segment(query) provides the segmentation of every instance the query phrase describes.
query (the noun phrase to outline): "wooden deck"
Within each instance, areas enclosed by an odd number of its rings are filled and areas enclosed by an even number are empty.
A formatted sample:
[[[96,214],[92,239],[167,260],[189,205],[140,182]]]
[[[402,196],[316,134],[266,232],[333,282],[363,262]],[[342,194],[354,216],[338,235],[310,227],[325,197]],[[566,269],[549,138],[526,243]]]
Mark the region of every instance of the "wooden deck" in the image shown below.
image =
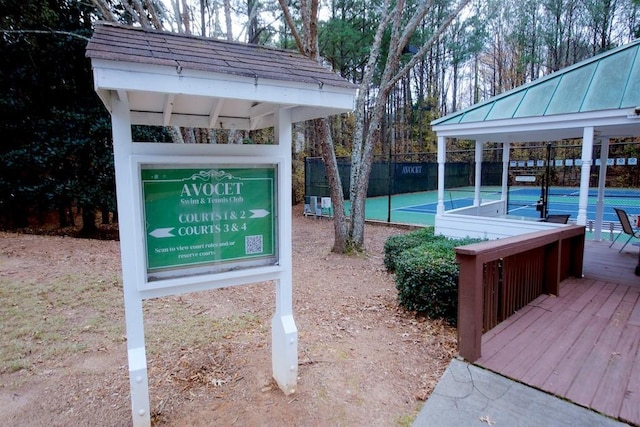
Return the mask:
[[[516,380],[559,396],[624,422],[640,426],[640,277],[634,274],[639,248],[630,244],[621,254],[617,252],[623,243],[618,243],[611,249],[608,242],[587,241],[585,251],[584,278],[564,280],[559,297],[541,296],[514,315],[482,336],[482,355],[476,364]]]

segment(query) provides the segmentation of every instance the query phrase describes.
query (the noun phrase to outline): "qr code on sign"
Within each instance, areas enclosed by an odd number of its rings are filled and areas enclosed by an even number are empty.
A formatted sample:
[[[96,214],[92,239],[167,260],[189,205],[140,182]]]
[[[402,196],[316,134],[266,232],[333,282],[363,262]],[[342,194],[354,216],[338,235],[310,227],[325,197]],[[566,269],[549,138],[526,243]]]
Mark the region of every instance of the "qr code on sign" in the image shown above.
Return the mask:
[[[263,235],[254,235],[252,236],[245,236],[245,254],[249,255],[250,254],[258,254],[263,252]]]

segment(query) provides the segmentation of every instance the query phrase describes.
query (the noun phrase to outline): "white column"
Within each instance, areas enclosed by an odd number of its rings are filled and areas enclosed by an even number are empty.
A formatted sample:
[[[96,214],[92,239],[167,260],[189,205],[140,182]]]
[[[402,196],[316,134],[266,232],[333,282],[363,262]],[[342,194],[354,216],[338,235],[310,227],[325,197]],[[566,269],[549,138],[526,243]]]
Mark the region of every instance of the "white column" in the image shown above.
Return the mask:
[[[508,214],[507,207],[508,199],[508,179],[510,156],[510,142],[503,143],[502,162],[503,162],[502,169],[501,194],[501,200],[503,203],[503,208],[504,214]]]
[[[482,182],[481,183],[482,171],[482,156],[484,141],[480,140],[475,140],[475,172],[474,195],[474,206],[480,206],[481,202],[481,195],[480,191]]]
[[[594,231],[594,240],[602,240],[601,236],[604,214],[604,195],[606,184],[607,163],[609,147],[609,138],[603,138],[601,141],[600,164],[598,179],[598,191],[596,205],[596,215]]]
[[[446,148],[446,140],[443,136],[438,136],[437,145],[438,178],[438,192],[437,213],[438,215],[443,214],[445,210],[444,205],[445,174]]]
[[[577,220],[577,225],[586,225],[588,201],[590,170],[592,163],[592,155],[594,135],[594,128],[590,126],[584,128],[583,133],[582,152],[581,161],[582,159],[580,186],[579,199],[579,204]]]
[[[148,376],[144,332],[142,299],[138,290],[137,256],[135,252],[135,217],[133,187],[134,178],[130,164],[130,156],[133,150],[129,105],[126,96],[126,92],[121,92],[119,96],[113,93],[111,102],[112,106],[112,129],[114,149],[114,158],[119,225],[124,300],[130,387],[132,411],[132,423],[134,427],[150,426],[150,408],[148,386]]]
[[[293,316],[292,307],[292,233],[291,168],[291,159],[292,127],[290,110],[284,109],[277,109],[274,132],[279,149],[279,153],[282,160],[278,175],[278,231],[279,265],[284,269],[276,283],[276,306],[274,315],[272,319],[272,365],[273,377],[283,392],[288,395],[296,391],[298,370],[297,330]]]

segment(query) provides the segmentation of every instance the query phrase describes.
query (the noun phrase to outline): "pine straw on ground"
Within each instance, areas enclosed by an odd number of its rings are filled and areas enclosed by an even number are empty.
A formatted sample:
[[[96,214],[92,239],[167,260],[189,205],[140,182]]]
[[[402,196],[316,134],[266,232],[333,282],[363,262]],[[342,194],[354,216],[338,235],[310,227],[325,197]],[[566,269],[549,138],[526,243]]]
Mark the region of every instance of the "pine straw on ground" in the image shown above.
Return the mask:
[[[285,397],[271,378],[271,319],[275,307],[273,283],[260,283],[144,301],[144,315],[152,420],[154,425],[179,426],[237,425],[250,426],[409,425],[457,350],[455,330],[442,322],[424,318],[398,307],[394,279],[383,267],[383,243],[389,235],[405,233],[407,229],[368,225],[366,231],[366,254],[338,255],[331,252],[333,227],[329,220],[303,217],[301,207],[295,207],[293,224],[294,284],[293,306],[299,341],[299,374],[297,392]],[[85,425],[116,426],[131,425],[131,415],[118,242],[0,232],[2,243],[0,251],[0,322],[4,335],[0,355],[0,424],[18,426]]]

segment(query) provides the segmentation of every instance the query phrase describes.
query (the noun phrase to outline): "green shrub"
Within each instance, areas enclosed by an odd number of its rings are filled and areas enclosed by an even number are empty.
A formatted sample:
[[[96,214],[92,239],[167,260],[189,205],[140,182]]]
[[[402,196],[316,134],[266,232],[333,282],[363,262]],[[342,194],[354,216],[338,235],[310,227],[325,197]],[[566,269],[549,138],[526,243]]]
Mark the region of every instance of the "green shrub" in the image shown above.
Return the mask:
[[[457,314],[457,286],[458,268],[455,262],[455,256],[451,256],[445,251],[430,251],[424,246],[419,246],[402,252],[396,263],[396,287],[398,291],[399,304],[409,310],[424,313],[433,318],[444,318],[448,323],[455,325]]]
[[[393,273],[396,268],[395,264],[398,257],[405,250],[416,247],[428,241],[443,238],[434,236],[434,227],[425,227],[408,233],[391,236],[385,241],[384,248],[384,265],[388,272]]]
[[[443,237],[433,236],[433,238],[418,246],[404,250],[394,261],[399,304],[409,310],[423,313],[432,318],[442,318],[454,327],[457,321],[458,291],[458,280],[459,270],[455,255],[455,247],[482,241],[482,239],[450,239]]]

